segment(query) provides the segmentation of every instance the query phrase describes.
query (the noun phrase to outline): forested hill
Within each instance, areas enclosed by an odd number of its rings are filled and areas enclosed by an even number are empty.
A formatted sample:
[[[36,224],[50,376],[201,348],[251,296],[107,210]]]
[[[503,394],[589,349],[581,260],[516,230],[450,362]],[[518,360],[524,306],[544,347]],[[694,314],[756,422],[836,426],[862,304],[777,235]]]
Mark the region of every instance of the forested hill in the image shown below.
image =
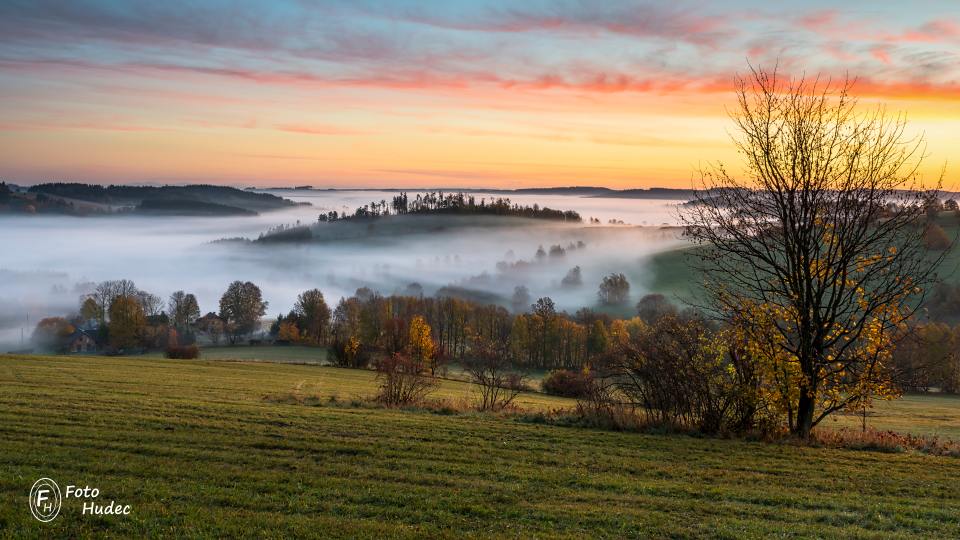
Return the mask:
[[[570,210],[556,210],[535,204],[531,206],[518,205],[505,198],[480,198],[462,193],[427,192],[410,197],[407,193],[400,193],[389,200],[375,201],[357,208],[354,213],[327,212],[319,215],[317,223],[310,225],[281,226],[275,227],[260,236],[256,242],[268,243],[317,241],[321,242],[392,237],[430,233],[468,227],[476,228],[529,226],[531,220],[565,223],[582,223],[582,218],[577,212]]]
[[[342,220],[369,219],[395,215],[434,215],[438,214],[474,216],[481,215],[506,216],[573,222],[581,222],[582,218],[577,212],[570,210],[557,210],[537,205],[527,206],[511,203],[509,198],[485,198],[459,192],[455,193],[427,192],[410,197],[407,193],[403,192],[389,200],[374,201],[356,209],[353,214],[340,214],[335,211],[320,215],[318,221],[322,222]]]
[[[292,206],[296,203],[275,195],[242,190],[230,187],[209,185],[163,186],[94,185],[78,183],[45,183],[30,187],[29,192],[106,205],[143,207],[154,212],[165,210],[180,212],[188,212],[195,207],[203,206],[206,213],[212,205],[217,205],[221,210],[234,208],[246,213],[272,210]]]

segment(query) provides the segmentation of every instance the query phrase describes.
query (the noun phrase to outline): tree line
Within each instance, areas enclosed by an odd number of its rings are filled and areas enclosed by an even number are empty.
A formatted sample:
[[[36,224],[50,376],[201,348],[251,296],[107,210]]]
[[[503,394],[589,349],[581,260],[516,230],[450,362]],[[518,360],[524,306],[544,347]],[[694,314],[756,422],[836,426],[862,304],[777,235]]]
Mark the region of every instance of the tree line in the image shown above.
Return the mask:
[[[110,353],[127,353],[150,349],[166,350],[176,355],[185,354],[196,355],[196,351],[186,352],[179,350],[185,346],[195,346],[198,331],[205,333],[215,345],[223,338],[234,344],[257,330],[269,304],[262,300],[261,288],[250,282],[234,281],[221,296],[218,312],[210,312],[201,317],[201,311],[195,295],[181,290],[173,292],[166,301],[157,296],[138,288],[132,280],[122,279],[103,281],[81,297],[78,312],[65,317],[49,317],[39,321],[33,333],[32,340],[40,349],[57,352],[68,352],[72,342],[82,334],[94,342],[97,350]]]
[[[566,221],[580,223],[582,219],[579,213],[571,210],[563,211],[540,206],[539,204],[523,205],[512,203],[510,199],[501,197],[486,199],[460,193],[429,192],[415,195],[412,199],[405,192],[393,197],[389,202],[385,200],[375,201],[357,208],[352,215],[345,212],[330,211],[319,216],[318,222],[327,222],[354,219],[367,219],[393,215],[420,214],[495,215]]]

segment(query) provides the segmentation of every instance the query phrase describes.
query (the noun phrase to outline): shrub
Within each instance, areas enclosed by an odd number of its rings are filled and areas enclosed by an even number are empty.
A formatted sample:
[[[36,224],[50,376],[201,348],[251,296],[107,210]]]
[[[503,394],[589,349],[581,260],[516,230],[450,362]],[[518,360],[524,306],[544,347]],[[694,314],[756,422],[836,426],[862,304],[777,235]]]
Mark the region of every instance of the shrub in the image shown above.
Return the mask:
[[[841,429],[837,430],[816,430],[811,435],[810,444],[838,448],[844,448],[858,450],[867,450],[892,453],[900,453],[912,450],[927,454],[960,457],[960,443],[949,439],[945,439],[935,436],[922,436],[870,429],[862,430]]]
[[[480,391],[480,401],[477,408],[482,411],[496,411],[511,407],[515,399],[526,386],[524,374],[514,371],[512,357],[505,339],[496,341],[482,339],[478,337],[475,341],[473,348],[473,357],[465,362],[464,367],[472,382],[477,385]]]
[[[713,332],[702,319],[665,316],[648,325],[622,347],[622,352],[612,369],[617,389],[646,413],[649,422],[673,428],[691,429],[710,434],[729,432],[743,433],[753,429],[765,427],[760,400],[760,382],[754,359],[739,347],[734,335],[728,332]]]
[[[585,384],[585,391],[577,400],[576,411],[581,423],[587,426],[596,427],[618,431],[639,431],[647,427],[644,418],[639,415],[634,407],[621,401],[622,394],[618,393],[615,385],[611,379],[591,375]]]
[[[363,346],[358,339],[353,336],[345,340],[339,339],[334,340],[331,345],[330,350],[334,364],[340,367],[365,368],[368,366],[370,359],[370,353],[367,347]]]
[[[377,377],[380,382],[379,392],[376,399],[383,404],[390,406],[407,406],[421,403],[427,395],[436,388],[437,382],[431,377],[424,374],[424,368],[423,364],[408,356],[400,353],[396,353],[381,358],[376,362]]]
[[[648,294],[641,298],[636,306],[639,317],[646,323],[651,324],[666,316],[678,316],[678,309],[662,294]]]
[[[189,345],[185,346],[175,346],[167,348],[165,354],[166,358],[171,359],[195,359],[200,357],[200,349],[195,345]]]
[[[585,370],[579,372],[561,369],[550,372],[543,380],[541,384],[542,390],[547,394],[565,397],[579,398],[586,397],[590,390],[592,378],[589,372]]]

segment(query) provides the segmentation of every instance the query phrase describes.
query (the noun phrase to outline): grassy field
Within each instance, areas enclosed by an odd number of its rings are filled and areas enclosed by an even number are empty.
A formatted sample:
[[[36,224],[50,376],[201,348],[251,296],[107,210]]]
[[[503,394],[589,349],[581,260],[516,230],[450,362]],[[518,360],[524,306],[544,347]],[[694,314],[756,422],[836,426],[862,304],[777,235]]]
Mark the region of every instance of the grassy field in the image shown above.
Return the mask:
[[[266,362],[274,362],[304,364],[323,364],[327,359],[327,350],[323,348],[291,345],[292,346],[279,346],[269,345],[259,346],[240,345],[236,346],[204,346],[201,351],[202,360],[220,360]],[[163,352],[153,352],[145,356],[156,358],[163,358]]]
[[[868,412],[867,425],[874,428],[918,435],[934,435],[960,441],[960,396],[937,394],[909,394],[893,401],[877,401],[873,409]],[[835,415],[825,420],[820,426],[827,428],[840,427],[850,427],[860,429],[861,419],[859,415],[852,415]]]
[[[691,252],[693,247],[684,247],[653,254],[640,269],[643,273],[636,278],[645,290],[665,295],[679,303],[686,301],[699,301],[702,297],[702,290],[699,284],[703,279],[691,265],[694,261]],[[955,247],[947,252],[937,272],[939,278],[955,285],[960,283],[960,247]],[[942,212],[937,220],[950,239],[960,238],[960,224],[953,212]]]
[[[682,305],[694,301],[702,296],[702,290],[699,284],[701,279],[692,267],[691,248],[681,248],[657,253],[646,260],[643,269],[645,273],[641,284],[644,289],[656,293],[663,294],[677,304]]]
[[[532,424],[478,414],[446,415],[421,412],[276,403],[264,397],[292,393],[338,394],[342,399],[373,393],[371,372],[285,364],[88,357],[4,357],[0,358],[0,534],[7,537],[96,536],[187,536],[460,537],[464,536],[725,537],[815,536],[853,538],[960,537],[960,459],[910,454],[889,454],[674,436],[654,436]],[[35,521],[28,510],[27,492],[41,475],[66,483],[100,488],[99,501],[132,505],[130,516],[94,517],[80,515],[81,501],[66,499],[60,516],[48,525]],[[533,394],[523,398],[527,407],[552,407],[565,402]],[[471,391],[465,383],[445,382],[440,393],[455,398]]]

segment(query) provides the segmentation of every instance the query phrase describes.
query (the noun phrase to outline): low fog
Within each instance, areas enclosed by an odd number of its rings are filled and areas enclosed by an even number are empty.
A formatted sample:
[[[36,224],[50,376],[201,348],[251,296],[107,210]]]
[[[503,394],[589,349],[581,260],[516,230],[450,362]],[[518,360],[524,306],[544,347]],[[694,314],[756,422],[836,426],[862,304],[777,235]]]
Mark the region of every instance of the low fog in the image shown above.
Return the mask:
[[[310,288],[321,288],[331,306],[363,285],[383,294],[404,293],[410,283],[418,283],[427,296],[448,285],[478,291],[508,307],[515,285],[527,286],[533,299],[550,295],[561,309],[573,311],[581,307],[596,307],[598,282],[609,272],[622,272],[629,278],[632,303],[647,292],[644,262],[651,254],[681,245],[677,229],[662,228],[661,224],[676,224],[678,201],[531,195],[508,196],[515,203],[576,210],[585,218],[583,225],[496,217],[454,218],[448,227],[429,226],[429,233],[373,236],[362,239],[282,245],[213,241],[224,238],[255,238],[275,225],[315,222],[319,212],[350,211],[371,201],[390,200],[394,192],[270,191],[289,199],[313,204],[251,217],[114,216],[98,217],[34,216],[0,216],[0,351],[20,347],[21,329],[26,341],[40,318],[77,312],[81,298],[97,281],[131,278],[139,288],[166,299],[175,289],[195,293],[202,312],[217,311],[219,297],[232,280],[252,281],[262,288],[270,319],[290,310],[298,293]],[[565,286],[560,282],[573,266],[581,267],[582,286]],[[564,248],[564,253],[536,258],[539,246],[547,252],[556,244]],[[633,225],[608,225],[612,218]],[[601,220],[601,225],[588,225],[590,216]],[[495,195],[474,194],[478,199]]]

